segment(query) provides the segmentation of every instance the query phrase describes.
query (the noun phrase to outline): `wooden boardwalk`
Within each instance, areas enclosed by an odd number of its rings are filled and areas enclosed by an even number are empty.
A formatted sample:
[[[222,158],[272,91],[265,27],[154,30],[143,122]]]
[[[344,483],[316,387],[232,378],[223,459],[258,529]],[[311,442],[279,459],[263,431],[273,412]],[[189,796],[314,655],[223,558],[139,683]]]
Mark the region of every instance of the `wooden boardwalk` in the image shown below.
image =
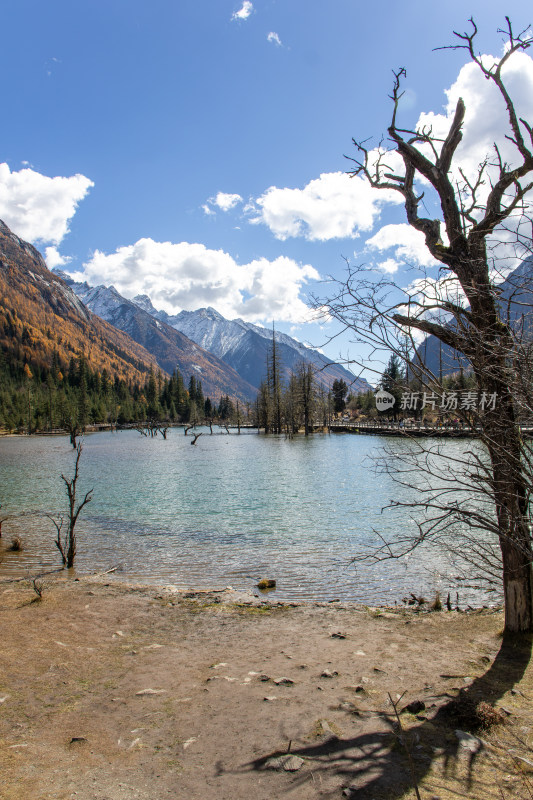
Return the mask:
[[[431,425],[419,423],[409,423],[351,422],[334,422],[330,425],[332,432],[347,432],[357,434],[368,434],[388,436],[448,438],[478,438],[480,430],[466,425]],[[523,436],[529,438],[533,438],[533,423],[520,425]]]

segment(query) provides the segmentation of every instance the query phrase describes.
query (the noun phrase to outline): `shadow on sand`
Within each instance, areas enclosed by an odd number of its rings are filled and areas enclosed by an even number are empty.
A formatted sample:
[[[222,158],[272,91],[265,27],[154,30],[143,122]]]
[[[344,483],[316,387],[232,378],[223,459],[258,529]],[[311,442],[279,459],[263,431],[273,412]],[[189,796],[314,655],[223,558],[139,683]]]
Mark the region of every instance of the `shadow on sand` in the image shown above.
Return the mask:
[[[473,724],[468,725],[468,709],[473,710],[481,700],[493,704],[521,680],[529,663],[533,641],[532,635],[514,635],[504,636],[499,652],[490,668],[456,696],[446,693],[436,696],[436,709],[418,724],[409,728],[408,734],[416,781],[419,785],[431,768],[437,757],[444,760],[444,775],[454,774],[460,757],[467,770],[461,769],[463,789],[469,790],[473,781],[473,770],[477,759],[485,747],[483,740],[469,739],[466,744],[475,745],[470,749],[465,747],[453,732],[458,729],[475,732]],[[328,780],[318,781],[331,788],[320,793],[321,797],[339,797],[340,786],[345,788],[345,796],[365,800],[384,797],[391,799],[402,798],[409,790],[414,798],[415,783],[406,750],[400,743],[393,710],[390,705],[387,710],[377,715],[382,729],[349,738],[339,738],[331,734],[327,740],[313,745],[291,747],[291,754],[309,760],[309,768],[295,774],[289,786],[293,797],[298,785],[308,781],[312,770],[314,780],[322,774]],[[277,751],[243,765],[239,771],[265,771],[269,759],[287,754]],[[487,797],[495,787],[486,785]],[[483,791],[478,782],[477,789]]]

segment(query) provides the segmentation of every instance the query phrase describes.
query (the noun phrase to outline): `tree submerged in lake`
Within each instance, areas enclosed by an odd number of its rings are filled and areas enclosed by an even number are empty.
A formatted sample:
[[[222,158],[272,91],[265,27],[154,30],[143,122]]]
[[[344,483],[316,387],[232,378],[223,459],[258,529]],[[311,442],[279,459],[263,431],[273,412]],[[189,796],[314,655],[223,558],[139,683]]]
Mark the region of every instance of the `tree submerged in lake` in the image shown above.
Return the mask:
[[[76,499],[77,487],[79,476],[79,466],[83,447],[81,442],[77,443],[74,474],[72,478],[67,478],[64,474],[60,475],[65,485],[68,501],[68,515],[66,519],[61,513],[56,516],[49,516],[56,528],[57,534],[55,543],[61,555],[63,565],[69,568],[73,567],[77,550],[76,543],[76,534],[75,530],[79,515],[83,509],[92,499],[93,488],[86,493],[81,502],[77,503]],[[63,534],[64,525],[66,526]]]

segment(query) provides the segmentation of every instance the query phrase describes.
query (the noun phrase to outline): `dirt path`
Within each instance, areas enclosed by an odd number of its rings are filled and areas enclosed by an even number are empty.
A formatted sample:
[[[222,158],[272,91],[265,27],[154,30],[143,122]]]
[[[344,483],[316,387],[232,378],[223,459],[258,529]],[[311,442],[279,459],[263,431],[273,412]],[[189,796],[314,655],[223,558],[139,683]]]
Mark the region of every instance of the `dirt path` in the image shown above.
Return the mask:
[[[500,652],[502,617],[494,612],[469,613],[374,610],[331,604],[272,604],[233,592],[183,593],[83,579],[75,582],[53,581],[38,603],[27,584],[0,584],[0,799],[7,800],[174,800],[261,800],[356,797],[363,799],[414,797],[409,761],[394,732],[389,693],[394,700],[405,691],[400,707],[417,700],[425,705],[401,715],[402,723],[411,732],[410,750],[422,798],[527,798],[527,771],[533,769],[530,699],[533,695],[533,670],[520,646]],[[506,724],[462,739],[455,730],[467,731],[467,711],[483,698],[505,708]],[[452,716],[445,712],[461,689],[466,691]]]

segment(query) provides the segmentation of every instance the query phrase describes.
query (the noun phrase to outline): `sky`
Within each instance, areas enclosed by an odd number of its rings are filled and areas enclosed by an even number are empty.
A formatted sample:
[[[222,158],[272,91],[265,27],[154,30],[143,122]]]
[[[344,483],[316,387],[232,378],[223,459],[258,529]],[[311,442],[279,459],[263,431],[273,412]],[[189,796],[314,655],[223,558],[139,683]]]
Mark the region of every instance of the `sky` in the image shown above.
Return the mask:
[[[327,298],[336,290],[327,278],[344,279],[347,261],[371,265],[403,286],[412,285],[414,266],[438,272],[418,234],[408,228],[398,195],[368,188],[363,179],[348,177],[353,137],[376,147],[390,124],[392,70],[406,68],[399,122],[410,129],[422,120],[444,131],[460,95],[468,106],[461,156],[466,169],[473,169],[505,130],[505,112],[490,86],[460,50],[434,50],[453,42],[453,31],[466,31],[472,15],[479,28],[478,50],[491,56],[501,56],[506,13],[518,31],[532,22],[522,0],[507,0],[503,13],[500,0],[448,0],[444,3],[411,0],[365,3],[355,0],[119,0],[3,0],[1,53],[2,116],[0,136],[0,218],[19,236],[37,245],[51,268],[56,266],[93,285],[112,284],[128,298],[147,293],[156,307],[171,313],[211,306],[225,316],[276,327],[302,341],[317,346],[333,359],[356,357],[361,350],[331,322],[315,320],[311,297]],[[533,61],[526,53],[513,59],[507,78],[522,114],[533,121]]]

